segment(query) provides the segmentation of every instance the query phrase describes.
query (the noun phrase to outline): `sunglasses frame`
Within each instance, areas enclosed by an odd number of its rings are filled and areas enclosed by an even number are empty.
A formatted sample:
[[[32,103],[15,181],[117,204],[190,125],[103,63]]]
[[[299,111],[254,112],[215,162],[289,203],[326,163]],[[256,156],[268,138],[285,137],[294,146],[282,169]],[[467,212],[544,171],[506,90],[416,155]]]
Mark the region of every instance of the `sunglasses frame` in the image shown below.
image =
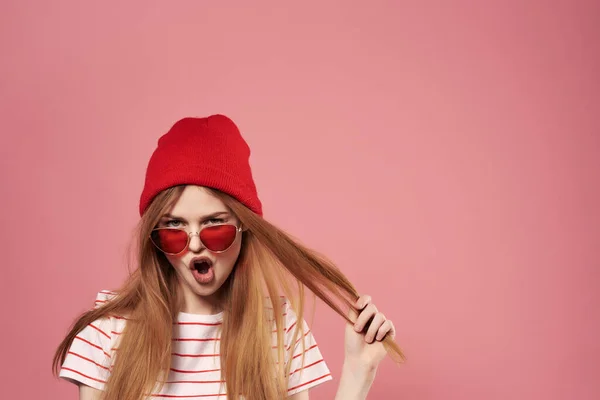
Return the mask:
[[[222,224],[215,224],[206,226],[201,229],[197,232],[188,232],[187,230],[180,228],[171,228],[167,227],[161,228],[155,228],[150,232],[149,238],[153,245],[159,250],[165,254],[170,255],[178,255],[186,251],[189,247],[192,235],[197,235],[199,239],[202,246],[212,253],[216,254],[220,254],[225,252],[229,250],[233,245],[237,239],[238,234],[242,232],[242,227],[234,224],[228,223],[224,223]],[[202,241],[200,237],[200,232],[207,228],[218,226],[234,226],[236,234],[232,242],[226,249],[218,251],[214,251],[209,249]],[[173,230],[182,231],[187,233],[187,241],[185,246],[180,252],[176,253],[168,253],[163,250],[156,244],[152,238],[152,234],[156,231],[160,231],[161,230]]]

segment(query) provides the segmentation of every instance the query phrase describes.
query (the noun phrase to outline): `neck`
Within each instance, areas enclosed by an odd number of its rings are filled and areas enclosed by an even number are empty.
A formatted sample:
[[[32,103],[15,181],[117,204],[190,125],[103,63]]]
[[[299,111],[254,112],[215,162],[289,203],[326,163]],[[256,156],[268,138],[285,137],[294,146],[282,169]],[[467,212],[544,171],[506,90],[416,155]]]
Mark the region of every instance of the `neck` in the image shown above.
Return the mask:
[[[202,296],[195,293],[186,285],[180,285],[179,287],[181,295],[181,312],[193,314],[212,315],[219,313],[223,310],[222,303],[221,289],[209,296]]]

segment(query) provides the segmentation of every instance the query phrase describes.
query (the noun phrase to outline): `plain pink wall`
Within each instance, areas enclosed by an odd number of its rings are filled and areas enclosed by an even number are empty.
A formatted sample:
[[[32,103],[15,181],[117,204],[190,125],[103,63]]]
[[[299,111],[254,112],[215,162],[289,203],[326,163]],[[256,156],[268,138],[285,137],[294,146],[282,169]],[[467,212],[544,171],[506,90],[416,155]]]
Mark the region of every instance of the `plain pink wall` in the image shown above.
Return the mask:
[[[75,399],[75,386],[52,378],[49,365],[54,350],[76,314],[91,306],[97,290],[117,287],[126,274],[124,251],[136,214],[145,166],[159,136],[180,116],[226,113],[238,123],[253,150],[252,162],[266,217],[337,261],[362,292],[370,294],[399,328],[398,339],[410,360],[398,369],[390,361],[383,362],[370,399],[600,399],[600,261],[600,199],[599,4],[592,1],[430,1],[314,2],[230,2],[150,2],[12,1],[0,3],[0,87],[3,269],[2,286],[2,399]],[[314,331],[336,379],[341,369],[343,321],[320,305],[314,324]],[[315,389],[313,399],[332,399],[338,380]]]

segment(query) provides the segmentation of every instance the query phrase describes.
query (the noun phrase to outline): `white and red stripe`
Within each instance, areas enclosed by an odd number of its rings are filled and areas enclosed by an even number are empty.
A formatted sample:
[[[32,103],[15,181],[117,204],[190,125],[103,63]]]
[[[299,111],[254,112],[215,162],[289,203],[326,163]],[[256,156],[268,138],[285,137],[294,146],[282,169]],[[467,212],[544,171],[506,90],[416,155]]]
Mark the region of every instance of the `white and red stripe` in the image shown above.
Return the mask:
[[[220,374],[220,327],[223,314],[211,315],[200,315],[185,313],[180,313],[173,329],[172,366],[166,383],[159,393],[155,393],[149,398],[158,399],[201,399],[212,400],[225,394],[225,386]],[[108,378],[120,337],[127,322],[126,318],[116,316],[96,321],[85,328],[74,340],[60,371],[60,376],[68,380],[87,385],[102,390]],[[303,329],[292,344],[293,336],[297,322],[296,316],[287,301],[282,308],[285,324],[284,344],[286,349],[294,347],[293,356],[285,361],[291,363],[288,391],[288,396],[333,379],[306,321],[302,321]],[[100,291],[95,304],[99,306],[110,300],[115,294],[109,291]],[[276,336],[274,332],[273,339],[276,346]],[[304,352],[302,346],[304,340]]]

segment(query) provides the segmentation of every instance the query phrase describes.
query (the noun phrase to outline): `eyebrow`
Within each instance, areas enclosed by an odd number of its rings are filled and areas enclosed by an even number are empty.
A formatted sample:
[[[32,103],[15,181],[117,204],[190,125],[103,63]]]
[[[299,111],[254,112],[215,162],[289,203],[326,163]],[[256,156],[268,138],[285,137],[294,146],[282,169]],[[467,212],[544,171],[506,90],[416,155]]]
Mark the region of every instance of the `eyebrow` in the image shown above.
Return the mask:
[[[200,218],[200,221],[204,221],[221,216],[229,216],[230,214],[229,212],[225,211],[219,211],[207,215]],[[166,213],[160,218],[163,219],[169,219],[178,220],[182,221],[187,222],[184,218],[168,213]]]

